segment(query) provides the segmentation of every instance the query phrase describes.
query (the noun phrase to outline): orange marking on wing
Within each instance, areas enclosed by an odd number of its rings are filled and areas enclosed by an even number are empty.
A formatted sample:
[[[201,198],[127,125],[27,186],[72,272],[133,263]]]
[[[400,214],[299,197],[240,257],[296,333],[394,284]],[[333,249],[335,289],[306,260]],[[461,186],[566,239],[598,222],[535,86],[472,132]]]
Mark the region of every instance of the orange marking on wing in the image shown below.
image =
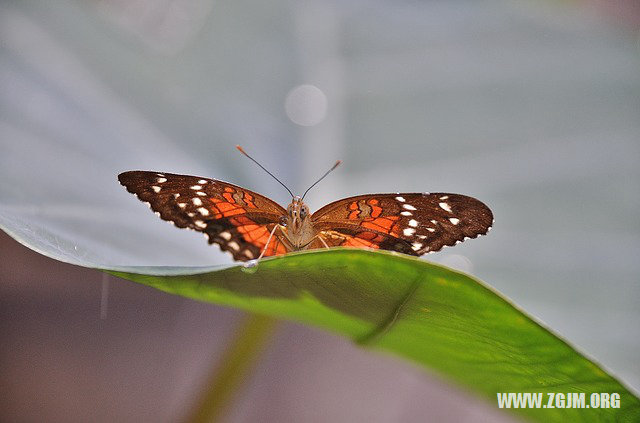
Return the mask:
[[[214,219],[218,219],[222,217],[227,217],[245,213],[244,209],[235,205],[236,204],[231,204],[227,202],[220,201],[215,204],[214,207],[218,212],[214,217]]]
[[[246,225],[238,226],[238,231],[243,234],[247,234],[252,232],[256,230],[256,229],[260,229],[262,227],[260,225],[252,224],[248,225]]]
[[[348,219],[354,219],[354,220],[358,218],[359,212],[358,210],[353,210],[355,211],[351,211],[348,217]]]
[[[227,217],[245,213],[245,211],[244,210],[240,208],[236,208],[236,209],[228,211],[223,213],[223,217]]]
[[[223,197],[230,203],[235,204],[235,201],[231,193],[229,192],[225,192],[224,194],[223,192]]]
[[[359,208],[357,202],[356,203],[355,201],[351,203],[349,207],[350,210],[358,210]]]
[[[229,219],[229,222],[235,226],[238,231],[246,241],[256,246],[261,249],[263,249],[269,237],[270,233],[266,226],[256,224],[254,221],[244,216],[240,216]],[[270,246],[265,253],[266,255],[274,255],[272,250],[270,254],[269,248],[274,241],[276,241],[275,237],[270,241]],[[287,252],[284,250],[283,254]]]
[[[231,219],[230,220],[231,223],[237,226],[239,226],[255,224],[255,222],[249,218],[245,216],[238,216],[238,217]]]
[[[372,248],[379,248],[379,246],[374,242],[369,241],[361,238],[359,237],[349,237],[341,244],[344,246],[349,246],[363,248],[361,247]]]
[[[264,256],[270,256],[286,254],[287,251],[284,245],[279,240],[276,235],[274,235],[268,245],[264,253]],[[270,232],[264,228],[265,230],[263,235],[256,239],[249,242],[263,249],[270,235]]]
[[[373,204],[374,201],[377,203],[377,200],[372,200],[371,201],[372,205],[371,203],[372,210],[371,215],[373,218],[377,218],[381,215],[382,211],[382,208]]]
[[[243,234],[243,238],[247,241],[260,248],[260,249],[264,248],[264,245],[269,236],[269,232],[265,230],[261,231],[257,230],[255,234]]]
[[[246,192],[244,192],[243,198],[244,200],[250,208],[257,208],[253,202],[253,196],[250,194]]]
[[[263,236],[262,235],[265,229],[262,227],[258,225],[248,225],[244,228],[246,228],[246,235],[254,239],[257,237]]]
[[[253,243],[258,239],[262,238],[266,232],[265,228],[258,225],[246,225],[237,227],[238,231],[243,237],[247,241]]]
[[[378,235],[372,232],[362,232],[358,234],[357,233],[356,237],[364,239],[370,241],[371,241],[379,236]]]
[[[278,243],[274,245],[275,249],[275,255],[282,255],[287,253],[286,247],[280,242],[276,240],[277,242]]]
[[[371,199],[368,203],[371,205],[375,205],[379,204],[379,200],[378,200],[374,198],[375,199]]]
[[[272,240],[265,250],[263,256],[272,256],[276,255],[276,250],[274,250],[278,247],[274,244],[276,240]],[[262,241],[262,248],[264,248],[264,244],[265,244],[268,237],[268,233],[266,237]]]
[[[236,205],[229,203],[225,202],[221,202],[217,204],[216,207],[218,210],[219,211],[223,213],[238,208]]]
[[[388,216],[386,217],[379,217],[369,221],[362,222],[362,226],[367,227],[365,228],[371,229],[382,232],[389,233],[391,232],[391,229],[394,222],[400,218],[396,216]]]
[[[377,230],[384,229],[375,224],[371,221],[365,221],[361,223],[362,226],[369,229]]]
[[[238,227],[238,230],[242,235],[245,240],[261,248],[263,248],[267,240],[270,233],[266,228],[258,225],[248,225],[243,227]],[[250,229],[249,226],[253,226]]]
[[[234,192],[234,189],[230,187],[225,187],[225,192],[232,193]]]
[[[389,233],[391,235],[395,237],[400,237],[400,233],[401,229],[402,229],[400,225],[396,223],[391,229]],[[396,221],[400,218],[396,216],[388,216],[388,218],[392,219],[395,221]]]

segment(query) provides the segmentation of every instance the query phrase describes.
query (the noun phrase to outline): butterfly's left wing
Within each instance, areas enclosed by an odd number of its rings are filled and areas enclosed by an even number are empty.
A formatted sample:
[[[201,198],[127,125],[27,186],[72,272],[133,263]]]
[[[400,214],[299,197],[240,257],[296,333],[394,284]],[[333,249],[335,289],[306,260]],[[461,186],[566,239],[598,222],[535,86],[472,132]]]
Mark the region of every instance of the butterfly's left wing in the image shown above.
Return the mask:
[[[172,223],[177,227],[190,229],[203,232],[211,243],[217,243],[223,251],[229,251],[235,260],[245,261],[257,258],[266,244],[272,230],[286,213],[282,207],[270,199],[244,188],[222,181],[194,176],[148,171],[130,171],[119,174],[118,178],[121,184],[142,201],[148,203],[152,210],[161,218]],[[274,236],[265,252],[265,256],[287,253],[286,246]]]
[[[315,229],[329,246],[346,246],[376,248],[395,251],[418,256],[426,253],[438,251],[445,246],[452,246],[469,238],[475,238],[488,232],[493,222],[493,214],[487,206],[475,198],[457,194],[443,193],[422,194],[418,193],[401,193],[397,194],[376,194],[356,196],[336,201],[325,206],[314,213],[311,218]]]

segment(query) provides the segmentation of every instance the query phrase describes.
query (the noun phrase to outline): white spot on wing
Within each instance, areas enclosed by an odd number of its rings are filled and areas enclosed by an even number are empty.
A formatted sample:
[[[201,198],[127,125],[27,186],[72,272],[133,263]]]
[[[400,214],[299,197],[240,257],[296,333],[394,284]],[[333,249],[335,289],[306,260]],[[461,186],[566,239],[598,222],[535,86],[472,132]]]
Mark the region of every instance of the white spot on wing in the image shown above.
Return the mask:
[[[194,185],[189,188],[193,190],[198,190],[202,189],[202,186],[200,185]]]
[[[197,209],[200,213],[200,214],[204,216],[208,216],[209,215],[209,211],[205,208],[203,207],[201,207]]]
[[[194,222],[195,226],[196,226],[203,229],[207,227],[207,226],[204,222],[200,220],[197,220]]]
[[[155,186],[151,186],[151,189],[156,193],[160,192],[161,191],[161,187],[157,186],[153,185]]]
[[[418,226],[418,222],[414,219],[411,219],[408,224],[410,224],[408,225],[414,228]]]
[[[247,249],[243,251],[243,254],[249,258],[249,259],[253,259],[254,258],[254,254],[249,250]]]
[[[163,183],[167,181],[167,179],[163,177],[159,177],[158,179],[157,177],[157,183]]]
[[[406,201],[404,197],[400,196],[395,197],[396,200],[401,202],[405,202]]]
[[[236,241],[232,241],[227,244],[231,249],[237,251],[239,250],[239,246]]]
[[[200,196],[204,196],[206,195],[205,193],[201,191],[197,191],[196,194]]]
[[[412,228],[406,228],[403,230],[403,234],[406,236],[412,236],[415,232],[416,230]]]
[[[445,200],[449,198],[449,196],[447,195],[443,196],[442,197],[441,195],[440,200]]]
[[[192,199],[193,204],[197,206],[201,206],[202,205],[202,201],[201,199],[196,197]]]
[[[174,193],[173,195],[174,199],[176,199],[181,195],[178,193]]]
[[[435,229],[433,228],[427,228],[426,227],[427,231],[431,232],[435,232]]]
[[[436,225],[439,223],[435,220],[433,218],[430,222],[435,225]]]
[[[165,177],[165,175],[161,173],[157,173],[155,174],[159,177]]]
[[[458,224],[460,220],[457,218],[449,218],[449,220],[453,225],[457,225]]]
[[[448,203],[444,202],[440,202],[439,205],[442,209],[448,212],[452,212],[451,208]]]
[[[423,245],[423,244],[419,242],[415,242],[413,243],[412,244],[412,249],[415,251],[417,251],[421,249]]]
[[[412,216],[412,213],[408,211],[404,211],[400,213],[401,215],[406,216]]]
[[[186,203],[178,203],[178,206],[183,209],[186,207]]]
[[[227,241],[231,239],[231,235],[230,232],[226,231],[224,231],[220,233],[219,236]]]
[[[404,208],[408,210],[412,210],[413,211],[418,210],[415,207],[409,204],[404,204],[403,207]]]
[[[200,184],[204,184],[208,183],[208,181],[204,179],[201,179],[197,182]]]

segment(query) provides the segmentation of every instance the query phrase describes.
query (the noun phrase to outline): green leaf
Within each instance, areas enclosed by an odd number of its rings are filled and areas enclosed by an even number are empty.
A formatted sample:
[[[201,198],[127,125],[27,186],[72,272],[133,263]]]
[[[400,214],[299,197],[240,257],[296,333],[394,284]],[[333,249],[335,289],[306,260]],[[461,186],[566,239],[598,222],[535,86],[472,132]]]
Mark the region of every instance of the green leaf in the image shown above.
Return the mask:
[[[366,347],[391,353],[408,359],[484,396],[497,407],[497,393],[509,392],[556,393],[585,393],[585,405],[593,393],[620,393],[620,408],[598,409],[549,408],[516,410],[540,421],[594,420],[607,421],[640,421],[640,400],[614,378],[481,282],[467,275],[417,259],[388,253],[345,249],[292,254],[261,261],[256,272],[250,273],[240,266],[206,273],[161,276],[127,272],[110,272],[120,277],[148,285],[164,291],[200,300],[309,324],[345,336]],[[549,397],[544,395],[542,406],[546,405]]]
[[[52,258],[88,267],[100,268],[115,275],[179,295],[275,317],[303,322],[348,337],[362,346],[391,353],[412,360],[421,366],[484,396],[497,407],[496,393],[521,392],[585,393],[585,404],[589,404],[591,394],[620,393],[620,408],[598,409],[517,409],[524,415],[542,421],[565,421],[569,419],[592,421],[640,421],[640,400],[619,382],[478,280],[458,272],[414,258],[387,253],[345,249],[299,253],[261,261],[254,274],[241,267],[117,267],[103,265],[109,257],[94,254],[95,246],[85,247],[67,234],[3,209],[0,213],[0,227],[21,243]],[[542,406],[546,405],[549,396],[544,395]]]

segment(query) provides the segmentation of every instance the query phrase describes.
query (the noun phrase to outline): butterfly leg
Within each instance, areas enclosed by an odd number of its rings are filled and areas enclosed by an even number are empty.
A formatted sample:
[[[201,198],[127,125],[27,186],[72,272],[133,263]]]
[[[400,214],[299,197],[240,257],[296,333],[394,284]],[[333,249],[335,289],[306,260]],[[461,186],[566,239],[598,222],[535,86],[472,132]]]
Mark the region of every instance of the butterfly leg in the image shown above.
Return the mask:
[[[327,249],[331,249],[330,248],[323,238],[322,235],[323,234],[320,234],[316,235],[316,236]]]
[[[314,236],[311,240],[301,247],[300,249],[314,249],[321,248],[318,246],[314,246],[312,245],[316,239],[320,241],[320,242],[324,247],[328,249],[330,248],[329,246],[324,239],[322,234],[318,232],[318,234]]]
[[[271,232],[263,249],[257,260],[259,260],[263,257],[275,232],[279,227],[279,225],[275,225]]]

